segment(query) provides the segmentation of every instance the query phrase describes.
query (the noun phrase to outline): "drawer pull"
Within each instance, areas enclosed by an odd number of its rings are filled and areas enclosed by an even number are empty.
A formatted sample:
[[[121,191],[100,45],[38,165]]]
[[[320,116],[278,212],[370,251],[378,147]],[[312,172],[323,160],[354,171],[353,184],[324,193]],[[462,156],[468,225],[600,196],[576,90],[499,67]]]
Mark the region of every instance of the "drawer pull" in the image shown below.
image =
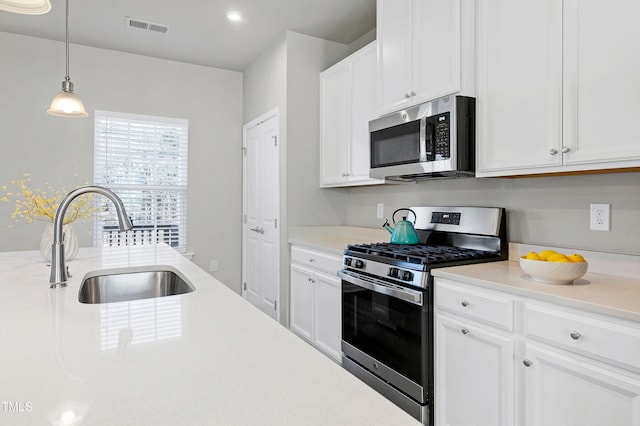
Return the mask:
[[[465,335],[469,333],[469,330],[465,328],[461,330],[462,334],[463,334]]]
[[[581,334],[579,332],[575,331],[574,331],[570,333],[570,337],[574,340],[577,340],[581,338]]]
[[[523,363],[525,367],[530,367],[533,363],[532,361],[528,359],[525,359],[524,358]]]
[[[309,261],[311,263],[315,262],[315,259],[314,258],[310,258]]]
[[[462,306],[465,307],[469,306],[470,303],[466,300],[463,300],[461,303]]]

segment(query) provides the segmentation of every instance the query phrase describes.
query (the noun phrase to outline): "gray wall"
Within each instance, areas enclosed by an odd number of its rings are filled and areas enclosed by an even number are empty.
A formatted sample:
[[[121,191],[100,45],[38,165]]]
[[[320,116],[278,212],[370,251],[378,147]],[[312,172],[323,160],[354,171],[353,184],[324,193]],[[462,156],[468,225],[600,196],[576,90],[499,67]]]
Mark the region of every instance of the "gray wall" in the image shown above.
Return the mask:
[[[280,221],[281,248],[280,253],[280,322],[288,325],[289,287],[289,253],[287,230],[289,226],[312,224],[334,224],[343,221],[346,214],[345,201],[347,194],[343,191],[324,191],[319,188],[318,158],[319,148],[319,73],[344,57],[348,54],[348,46],[292,32],[287,32],[262,53],[244,72],[244,123],[248,122],[266,112],[278,107],[280,115],[280,176],[281,180]]]
[[[394,210],[401,207],[427,205],[466,205],[497,206],[507,208],[509,241],[515,242],[640,255],[640,172],[561,176],[509,179],[504,178],[441,180],[426,181],[415,184],[388,185],[347,189],[348,197],[346,224],[371,227],[381,226],[385,219],[375,219],[376,203],[384,203],[385,217],[390,218]],[[611,232],[589,231],[589,203],[611,203]]]
[[[1,140],[2,152],[0,159],[0,185],[23,176],[24,171],[31,173],[34,186],[41,186],[46,180],[56,187],[65,186],[69,189],[93,179],[93,113],[95,109],[184,118],[189,119],[189,182],[188,249],[195,253],[193,261],[208,271],[209,259],[219,259],[219,271],[212,274],[231,287],[240,289],[241,176],[242,77],[241,73],[75,45],[70,46],[70,74],[76,90],[91,116],[85,119],[71,119],[49,116],[45,112],[54,96],[60,91],[65,72],[64,58],[65,48],[64,43],[0,32],[0,81],[4,81],[0,105]],[[44,225],[40,223],[25,224],[12,222],[9,216],[14,207],[6,203],[0,203],[0,251],[37,249]],[[74,227],[78,232],[81,246],[91,246],[90,222],[78,222]]]

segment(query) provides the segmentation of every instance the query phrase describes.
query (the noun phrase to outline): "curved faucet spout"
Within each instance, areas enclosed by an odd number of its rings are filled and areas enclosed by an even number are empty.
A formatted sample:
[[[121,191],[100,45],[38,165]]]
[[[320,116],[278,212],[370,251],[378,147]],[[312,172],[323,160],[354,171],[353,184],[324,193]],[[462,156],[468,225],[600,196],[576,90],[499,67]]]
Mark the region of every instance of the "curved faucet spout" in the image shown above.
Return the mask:
[[[96,193],[105,196],[112,201],[116,209],[119,225],[119,230],[122,232],[132,229],[132,223],[128,217],[124,206],[120,198],[113,192],[103,187],[95,186],[85,186],[76,189],[68,193],[57,208],[54,217],[53,228],[54,226],[54,236],[51,253],[51,263],[50,288],[66,287],[67,275],[65,266],[63,229],[64,217],[69,206],[75,198],[86,193]]]

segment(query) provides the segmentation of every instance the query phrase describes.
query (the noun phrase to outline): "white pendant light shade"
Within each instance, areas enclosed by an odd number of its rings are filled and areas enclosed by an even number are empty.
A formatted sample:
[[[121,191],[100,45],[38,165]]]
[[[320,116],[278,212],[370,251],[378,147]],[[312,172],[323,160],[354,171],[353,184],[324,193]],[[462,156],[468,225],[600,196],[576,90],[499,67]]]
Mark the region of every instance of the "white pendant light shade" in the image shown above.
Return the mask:
[[[74,93],[73,84],[70,80],[69,73],[69,0],[66,0],[66,75],[65,79],[62,83],[62,91],[53,99],[50,107],[47,111],[48,114],[63,117],[86,117],[88,116],[83,103]]]
[[[63,90],[57,95],[53,99],[50,107],[47,111],[48,114],[56,116],[67,117],[86,117],[88,116],[83,103],[73,92],[73,83],[69,80],[65,80],[62,84]]]
[[[0,0],[0,10],[21,14],[34,15],[47,14],[51,9],[50,0]]]

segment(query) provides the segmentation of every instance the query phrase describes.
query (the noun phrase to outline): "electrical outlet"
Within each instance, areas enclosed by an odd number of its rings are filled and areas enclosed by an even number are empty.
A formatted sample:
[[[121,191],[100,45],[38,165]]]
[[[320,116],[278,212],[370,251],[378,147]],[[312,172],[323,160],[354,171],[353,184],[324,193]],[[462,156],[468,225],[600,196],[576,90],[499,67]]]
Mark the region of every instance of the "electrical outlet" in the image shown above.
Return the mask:
[[[216,259],[211,259],[210,262],[210,272],[217,272],[218,270],[218,260]]]
[[[590,204],[590,230],[606,231],[610,231],[610,204]]]
[[[378,203],[377,205],[376,216],[378,219],[382,219],[384,216],[384,204],[382,203]]]

